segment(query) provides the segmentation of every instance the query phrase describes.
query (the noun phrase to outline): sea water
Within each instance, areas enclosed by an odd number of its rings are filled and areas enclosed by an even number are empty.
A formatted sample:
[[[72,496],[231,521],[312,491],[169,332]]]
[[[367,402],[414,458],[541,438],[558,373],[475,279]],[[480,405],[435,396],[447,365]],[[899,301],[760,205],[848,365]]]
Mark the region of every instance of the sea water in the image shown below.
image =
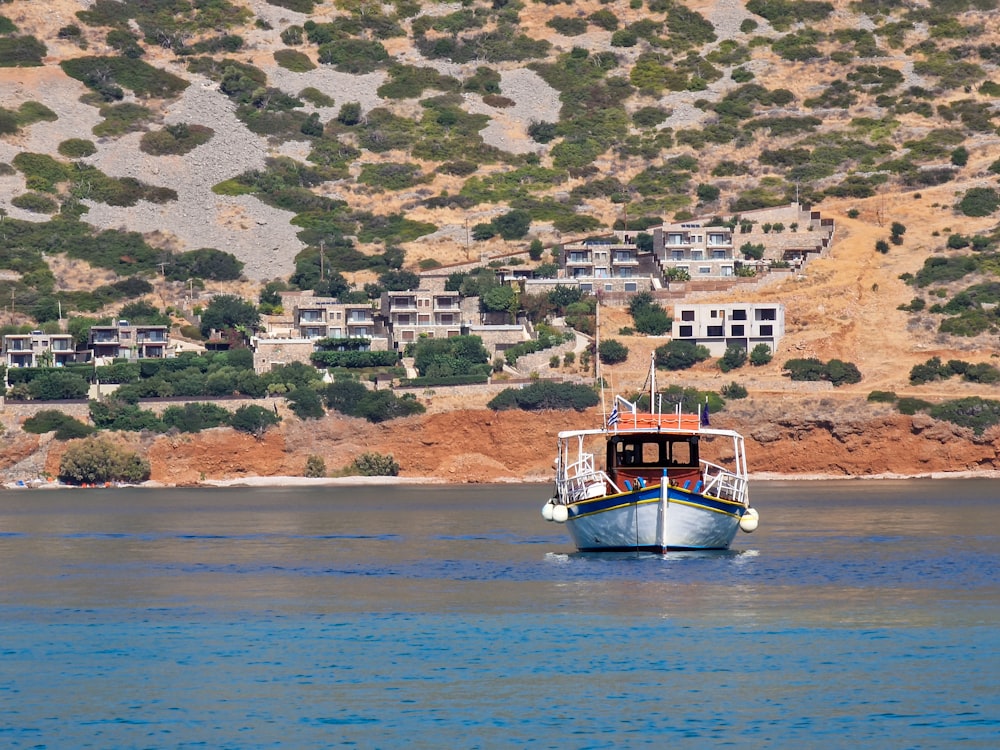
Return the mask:
[[[888,748],[1000,748],[1000,482],[985,480],[758,482],[751,487],[762,525],[726,553],[576,554],[563,527],[543,520],[539,511],[551,488],[535,485],[23,491],[0,492],[0,748],[614,748],[647,747]]]

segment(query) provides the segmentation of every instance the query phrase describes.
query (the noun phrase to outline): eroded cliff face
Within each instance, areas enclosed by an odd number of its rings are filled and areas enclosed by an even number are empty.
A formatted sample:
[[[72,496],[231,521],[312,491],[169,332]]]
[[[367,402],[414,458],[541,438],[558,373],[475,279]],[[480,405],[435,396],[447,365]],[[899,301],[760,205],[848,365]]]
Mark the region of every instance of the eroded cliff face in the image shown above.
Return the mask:
[[[208,480],[231,480],[249,477],[303,476],[308,456],[321,456],[331,474],[351,463],[359,455],[368,451],[394,455],[404,477],[432,478],[450,482],[549,481],[557,431],[601,423],[598,410],[583,413],[554,411],[530,413],[516,411],[464,410],[419,416],[377,425],[333,414],[308,423],[288,418],[259,440],[223,427],[194,435],[129,437],[130,446],[140,449],[152,464],[152,480],[168,484],[189,485]],[[750,471],[759,475],[844,477],[992,471],[1000,469],[1000,434],[975,435],[969,430],[918,415],[912,417],[890,412],[840,407],[822,418],[808,413],[790,413],[778,404],[763,406],[743,405],[712,417],[713,426],[736,429],[744,434]],[[43,447],[45,472],[55,476],[66,444],[48,440]],[[4,457],[6,467],[40,447],[38,439],[17,441],[18,448]]]

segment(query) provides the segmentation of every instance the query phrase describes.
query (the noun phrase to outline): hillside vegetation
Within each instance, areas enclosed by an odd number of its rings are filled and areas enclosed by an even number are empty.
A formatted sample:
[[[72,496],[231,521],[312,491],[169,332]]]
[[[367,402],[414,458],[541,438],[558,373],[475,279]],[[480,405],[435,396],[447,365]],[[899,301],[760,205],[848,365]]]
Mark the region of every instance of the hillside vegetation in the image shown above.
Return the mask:
[[[150,273],[174,253],[212,247],[237,256],[250,279],[288,278],[306,284],[322,249],[333,267],[364,278],[396,247],[389,264],[443,263],[518,249],[515,241],[531,236],[549,242],[621,225],[627,213],[631,227],[694,215],[729,214],[798,200],[821,207],[830,199],[858,199],[948,185],[950,194],[941,210],[986,218],[996,211],[998,17],[994,0],[943,0],[916,5],[900,2],[629,2],[400,2],[390,3],[210,0],[193,5],[175,0],[38,4],[17,0],[0,5],[0,65],[7,66],[0,124],[0,189],[10,226],[0,241],[6,267],[50,283],[13,285],[16,306],[30,309],[34,295],[59,292],[45,276],[40,253],[72,252],[88,232],[112,252],[77,251],[93,264],[121,272]],[[476,242],[469,231],[514,211],[524,212],[531,221],[523,235]]]
[[[187,308],[195,288],[237,293],[255,301],[264,281],[331,294],[366,294],[380,278],[472,260],[493,261],[523,252],[524,262],[551,266],[554,255],[527,252],[626,226],[633,229],[699,216],[727,216],[799,200],[838,222],[833,251],[784,281],[715,294],[710,300],[779,301],[786,305],[787,333],[771,364],[722,374],[715,360],[676,374],[673,382],[716,390],[735,378],[755,392],[815,393],[818,386],[788,386],[780,367],[788,360],[842,361],[856,365],[862,380],[837,389],[838,399],[861,398],[873,390],[924,397],[989,395],[996,383],[947,377],[913,381],[910,369],[933,358],[978,367],[992,359],[1000,328],[998,278],[1000,139],[1000,18],[995,0],[764,1],[636,0],[615,2],[400,1],[378,4],[341,0],[96,0],[0,1],[0,294],[8,326],[53,325],[58,316],[108,316],[139,299],[161,310]],[[635,321],[621,309],[606,313],[601,334],[621,339],[625,360],[608,365],[614,383],[641,385],[649,354],[665,341],[625,331]]]

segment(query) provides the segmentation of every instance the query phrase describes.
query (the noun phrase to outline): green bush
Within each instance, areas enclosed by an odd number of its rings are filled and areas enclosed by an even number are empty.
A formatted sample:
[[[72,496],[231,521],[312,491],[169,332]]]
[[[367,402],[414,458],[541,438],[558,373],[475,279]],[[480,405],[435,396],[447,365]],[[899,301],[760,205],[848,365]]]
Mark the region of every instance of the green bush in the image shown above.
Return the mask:
[[[98,151],[92,140],[77,138],[72,138],[61,142],[58,147],[58,152],[62,155],[68,158],[81,158],[93,155]]]
[[[34,67],[43,65],[43,59],[47,53],[47,47],[33,36],[6,36],[0,38],[0,67]]]
[[[650,292],[641,292],[632,297],[629,304],[629,311],[632,317],[637,331],[650,335],[662,335],[670,331],[672,324],[672,320],[665,311],[654,299]]]
[[[149,462],[138,454],[120,446],[103,436],[89,438],[69,446],[60,461],[59,478],[64,482],[76,484],[101,484],[109,482],[121,482],[136,483],[145,481],[149,478],[151,470]]]
[[[354,459],[349,469],[349,473],[364,476],[398,476],[400,467],[391,454],[385,455],[374,452],[366,452]]]
[[[320,63],[332,65],[338,71],[355,75],[370,73],[385,64],[389,59],[389,55],[384,46],[378,41],[369,41],[358,39],[342,39],[320,45],[318,49],[318,59]]]
[[[171,98],[178,95],[189,86],[189,82],[164,70],[152,66],[139,59],[126,57],[107,57],[94,56],[66,59],[60,65],[67,75],[78,80],[103,95],[116,84],[133,91],[138,97]],[[120,95],[112,97],[120,100]]]
[[[1000,401],[975,397],[968,397],[929,406],[926,411],[934,418],[972,429],[976,435],[982,435],[984,431],[1000,422]]]
[[[298,92],[298,97],[312,104],[317,107],[334,107],[335,100],[315,87],[307,87]]]
[[[144,134],[140,141],[140,149],[146,153],[157,156],[164,155],[183,155],[208,142],[215,133],[210,127],[194,124],[178,123],[169,125],[158,131],[150,131]]]
[[[505,388],[486,405],[494,410],[518,409],[532,411],[547,409],[572,409],[582,411],[599,403],[599,398],[593,388],[579,384],[536,381],[522,388]]]
[[[588,24],[586,20],[582,18],[569,18],[556,16],[547,21],[546,25],[553,29],[558,33],[564,36],[577,36],[586,33]]]
[[[727,373],[734,369],[742,367],[747,361],[747,352],[745,348],[737,344],[734,344],[727,347],[724,354],[719,361],[719,367],[722,372]]]
[[[315,390],[307,386],[300,386],[287,395],[286,398],[292,411],[301,420],[313,419],[320,419],[325,415],[320,396]]]
[[[1000,194],[993,188],[976,187],[968,189],[964,196],[955,207],[966,216],[975,217],[989,216],[1000,207]]]
[[[792,381],[819,381],[823,379],[824,367],[824,363],[816,358],[794,358],[788,360],[784,363],[783,368]]]
[[[240,406],[232,416],[230,424],[235,430],[249,434],[258,440],[262,439],[268,428],[279,423],[280,417],[271,409],[267,409],[255,404]]]
[[[23,210],[38,214],[55,214],[59,209],[59,205],[54,199],[46,195],[39,193],[26,193],[15,196],[10,200],[12,205]]]
[[[952,370],[943,364],[939,357],[932,357],[922,364],[914,365],[909,374],[909,381],[911,385],[920,385],[939,380],[949,378],[953,374]]]
[[[655,363],[657,367],[675,371],[689,368],[709,358],[711,352],[704,346],[698,345],[690,341],[675,339],[655,349]]]
[[[598,354],[602,363],[611,365],[620,363],[627,360],[629,353],[629,349],[620,342],[614,339],[606,339],[601,341],[598,347]]]
[[[406,164],[385,162],[363,164],[358,182],[387,190],[406,190],[423,181],[421,168],[415,164]]]
[[[758,343],[751,351],[749,357],[750,364],[753,366],[763,366],[769,364],[773,358],[773,354],[769,345],[764,343]]]
[[[456,336],[445,339],[436,339],[426,338],[418,340],[413,348],[414,365],[421,376],[430,377],[476,374],[488,374],[490,370],[489,355],[480,336]]]
[[[81,399],[86,397],[90,386],[85,379],[79,375],[61,369],[43,371],[28,384],[29,394],[33,400],[52,400]]]
[[[836,387],[842,385],[860,382],[862,376],[856,365],[835,359],[825,363],[815,358],[799,358],[787,360],[783,366],[786,375],[793,381],[829,381]]]
[[[278,65],[293,72],[304,73],[316,68],[316,66],[309,57],[305,54],[296,50],[286,49],[280,49],[273,52],[273,58]]]
[[[169,406],[163,411],[161,419],[167,427],[176,429],[182,432],[195,433],[208,429],[228,425],[233,415],[226,409],[213,403],[199,403],[193,402],[178,406]]]
[[[121,103],[102,106],[99,111],[104,121],[96,125],[91,131],[96,135],[102,137],[110,137],[119,136],[129,132],[141,130],[148,119],[152,117],[152,112],[147,108],[141,105],[133,103]]]
[[[720,392],[724,397],[735,400],[747,398],[748,392],[746,388],[737,382],[731,382],[731,383],[721,388]]]
[[[57,440],[68,440],[85,437],[95,431],[92,427],[62,412],[55,410],[40,410],[33,416],[28,418],[23,422],[22,427],[27,433],[42,434],[53,431]]]
[[[323,478],[327,476],[327,468],[325,462],[322,457],[314,454],[308,457],[305,465],[304,476],[310,478]]]
[[[18,109],[18,121],[21,126],[27,126],[37,122],[47,121],[52,122],[58,120],[58,116],[55,112],[45,105],[36,101],[30,100],[22,103]]]
[[[316,367],[362,368],[385,367],[395,365],[399,357],[398,353],[394,351],[316,351],[311,356],[311,360]]]

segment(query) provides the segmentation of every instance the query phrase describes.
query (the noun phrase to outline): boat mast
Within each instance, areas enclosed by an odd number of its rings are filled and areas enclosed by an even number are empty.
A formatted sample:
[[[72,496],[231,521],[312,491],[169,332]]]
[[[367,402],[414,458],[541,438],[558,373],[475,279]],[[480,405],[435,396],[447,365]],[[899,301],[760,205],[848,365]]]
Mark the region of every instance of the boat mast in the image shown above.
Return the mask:
[[[602,424],[607,425],[607,414],[604,383],[601,374],[601,362],[599,352],[600,326],[600,298],[597,296],[595,306],[595,375],[596,383],[600,390],[601,395],[602,417]]]

